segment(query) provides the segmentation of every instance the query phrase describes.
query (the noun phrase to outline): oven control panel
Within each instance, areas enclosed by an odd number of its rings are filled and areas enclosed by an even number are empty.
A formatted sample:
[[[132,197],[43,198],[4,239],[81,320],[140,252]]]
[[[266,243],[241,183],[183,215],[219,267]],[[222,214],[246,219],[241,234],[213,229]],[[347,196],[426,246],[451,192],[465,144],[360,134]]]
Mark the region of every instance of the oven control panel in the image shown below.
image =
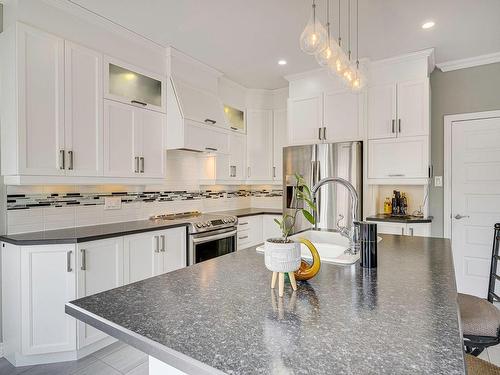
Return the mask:
[[[194,223],[194,226],[199,229],[215,228],[220,227],[225,227],[236,224],[237,219],[234,217],[226,217],[224,218],[216,219],[204,221],[201,221]]]

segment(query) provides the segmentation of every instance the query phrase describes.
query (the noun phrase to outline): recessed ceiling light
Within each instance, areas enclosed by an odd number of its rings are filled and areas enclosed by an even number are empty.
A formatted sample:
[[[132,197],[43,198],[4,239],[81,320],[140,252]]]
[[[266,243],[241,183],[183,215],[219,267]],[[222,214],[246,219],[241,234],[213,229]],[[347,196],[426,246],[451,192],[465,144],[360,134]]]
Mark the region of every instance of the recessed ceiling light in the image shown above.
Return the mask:
[[[279,60],[278,63],[280,65],[286,65],[287,63],[287,61],[282,59],[283,60]]]
[[[428,29],[432,28],[435,24],[435,22],[431,21],[429,21],[422,24],[422,28],[424,29]]]

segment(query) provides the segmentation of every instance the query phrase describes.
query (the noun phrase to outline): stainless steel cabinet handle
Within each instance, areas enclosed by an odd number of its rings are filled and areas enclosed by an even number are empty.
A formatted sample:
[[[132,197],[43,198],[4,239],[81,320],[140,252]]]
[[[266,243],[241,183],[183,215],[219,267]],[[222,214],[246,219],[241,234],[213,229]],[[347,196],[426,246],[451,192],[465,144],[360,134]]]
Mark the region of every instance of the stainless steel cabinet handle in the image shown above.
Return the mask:
[[[65,150],[63,149],[61,149],[59,153],[59,166],[60,170],[64,170],[65,168]]]
[[[68,151],[68,155],[69,161],[68,170],[73,170],[73,151]]]
[[[318,129],[318,139],[321,140],[322,140],[322,129],[320,126]]]
[[[468,218],[471,216],[467,215],[463,215],[457,214],[453,217],[458,220],[466,218]]]
[[[323,140],[326,140],[326,127],[323,127]]]
[[[398,119],[398,133],[401,133],[401,119]]]
[[[401,235],[404,235],[404,227],[402,227],[401,230]]]
[[[242,240],[240,239],[244,239],[248,238],[248,235],[240,237],[237,238],[239,239]]]
[[[145,158],[143,157],[138,158],[140,159],[140,165],[141,165],[140,169],[140,173],[144,173],[145,169]]]
[[[391,120],[392,124],[392,133],[395,133],[395,120],[393,119]]]
[[[71,265],[71,257],[72,251],[67,251],[67,271],[68,273],[73,271]]]
[[[237,131],[239,129],[235,127],[230,127],[231,130]]]
[[[135,157],[135,171],[133,172],[138,173],[139,173],[139,157]]]
[[[136,100],[131,100],[131,103],[134,104],[138,104],[143,106],[147,106],[147,103]]]
[[[212,125],[216,124],[216,121],[211,119],[207,119],[209,118],[205,119],[204,121],[206,124],[210,124]]]
[[[164,252],[166,251],[166,244],[165,235],[161,235],[161,251]]]
[[[404,174],[390,174],[387,176],[392,177],[402,177],[406,175]]]
[[[247,174],[249,178],[251,175],[251,167],[247,167]]]
[[[413,228],[409,228],[410,234],[410,236],[414,236],[414,229]]]
[[[273,166],[273,178],[276,178],[276,168],[277,167]]]
[[[209,147],[205,147],[205,150],[217,152],[215,151],[219,151],[218,150],[217,148]]]
[[[159,236],[154,236],[155,246],[154,251],[155,253],[159,253],[160,249],[159,240]]]
[[[248,222],[239,222],[238,225],[247,225],[250,223]]]
[[[81,270],[86,270],[86,251],[85,249],[81,249]]]

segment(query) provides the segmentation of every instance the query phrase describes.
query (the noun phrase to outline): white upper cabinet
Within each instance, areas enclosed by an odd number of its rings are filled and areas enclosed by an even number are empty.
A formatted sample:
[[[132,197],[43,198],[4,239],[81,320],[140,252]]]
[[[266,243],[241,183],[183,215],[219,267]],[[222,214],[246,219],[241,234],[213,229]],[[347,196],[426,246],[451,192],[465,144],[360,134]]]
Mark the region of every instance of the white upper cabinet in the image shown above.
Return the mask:
[[[218,154],[216,157],[216,164],[215,179],[219,181],[226,181],[236,183],[240,183],[244,181],[246,177],[246,136],[243,134],[239,134],[236,132],[232,132],[229,136],[229,154]]]
[[[311,143],[320,141],[323,127],[322,110],[322,105],[323,98],[322,94],[318,94],[318,95],[300,98],[289,99],[288,104],[288,133],[289,143],[294,144],[307,143]]]
[[[184,127],[184,149],[196,151],[210,152],[227,154],[229,149],[229,134],[219,130],[210,128],[204,125],[194,123],[190,121],[186,121]]]
[[[103,144],[102,140],[103,128],[103,98],[102,75],[102,55],[90,49],[65,41],[65,131],[64,137],[65,167],[68,175],[81,176],[100,176],[103,172]]]
[[[144,108],[165,112],[165,81],[160,75],[146,71],[140,68],[113,58],[106,56],[104,60],[104,78],[105,98],[114,100]]]
[[[350,141],[362,139],[361,123],[360,118],[360,94],[345,90],[339,91],[325,92],[324,97],[323,111],[324,123],[324,128],[323,139],[330,142]]]
[[[370,139],[385,138],[389,138],[396,137],[396,103],[397,99],[396,94],[396,84],[385,84],[377,86],[370,87],[368,91],[368,135]]]
[[[283,161],[283,148],[287,142],[287,109],[279,109],[273,111],[273,181],[282,181],[282,177],[283,171],[282,167]]]
[[[224,105],[224,114],[227,122],[231,130],[236,131],[243,133],[245,132],[245,115],[244,111],[233,107],[228,105]]]
[[[7,130],[7,135],[12,135],[14,139],[3,139],[4,154],[11,164],[4,170],[4,174],[55,175],[65,175],[64,162],[64,41],[60,38],[22,24],[17,25],[17,72],[18,94],[18,139],[15,139],[14,124],[7,124],[14,129]]]
[[[247,180],[256,181],[273,181],[273,110],[247,110]]]
[[[412,81],[400,82],[397,86],[397,97],[398,119],[398,136],[406,136],[429,135],[429,125],[430,121],[429,114],[429,79]]]
[[[429,78],[420,80],[404,81],[400,82],[370,87],[368,91],[368,130],[369,139],[375,139],[425,135],[429,135]]]
[[[142,176],[150,178],[160,178],[165,176],[165,161],[166,157],[165,138],[165,129],[166,127],[164,114],[152,111],[136,110],[136,114],[139,124],[136,128],[136,143],[137,155],[140,159],[140,166],[139,170]]]
[[[179,101],[182,113],[184,118],[204,124],[209,125],[213,125],[227,128],[222,104],[217,96],[198,88],[196,88],[185,83],[180,80],[176,79],[174,83],[176,93]]]

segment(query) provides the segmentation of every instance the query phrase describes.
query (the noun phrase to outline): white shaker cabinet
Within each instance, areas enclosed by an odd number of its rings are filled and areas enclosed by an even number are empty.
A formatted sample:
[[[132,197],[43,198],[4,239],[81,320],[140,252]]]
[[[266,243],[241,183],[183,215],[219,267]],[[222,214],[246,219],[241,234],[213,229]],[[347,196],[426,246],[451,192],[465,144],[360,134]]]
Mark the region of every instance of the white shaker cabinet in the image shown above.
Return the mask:
[[[271,181],[273,178],[273,110],[247,110],[247,180],[254,181]]]
[[[66,174],[76,176],[100,176],[103,172],[103,144],[102,140],[103,120],[102,56],[97,52],[70,42],[65,41],[65,92],[64,153]]]
[[[164,246],[162,247],[163,257],[163,261],[161,273],[165,273],[186,267],[187,263],[187,232],[186,227],[180,227],[163,231],[162,235],[164,236]]]
[[[377,232],[381,234],[389,234],[410,236],[429,237],[431,230],[431,223],[404,223],[382,222],[376,222],[377,226]]]
[[[243,182],[246,177],[246,135],[233,131],[229,136],[229,154],[217,154],[215,162],[216,164],[215,178],[217,181],[239,183]]]
[[[278,109],[273,111],[273,181],[282,181],[282,177],[283,171],[282,167],[283,161],[283,148],[287,142],[287,109]]]
[[[63,166],[64,158],[64,41],[60,38],[22,24],[17,24],[17,60],[12,61],[16,65],[17,75],[18,95],[17,100],[18,108],[12,123],[4,124],[3,161],[3,174],[54,175],[64,175],[65,171]],[[16,91],[11,92],[13,96]],[[16,132],[16,121],[18,128]]]
[[[360,109],[361,95],[355,92],[343,90],[324,93],[323,116],[324,127],[323,140],[330,142],[335,142],[350,141],[362,139],[362,133],[360,117]]]
[[[371,140],[368,141],[368,179],[425,179],[428,177],[429,153],[429,141],[427,136],[419,136],[417,137],[394,138]]]
[[[64,304],[76,298],[76,274],[75,249],[74,245],[46,245],[42,246],[20,247],[11,249],[5,248],[4,250],[19,251],[21,260],[20,270],[21,286],[21,313],[22,351],[23,355],[41,354],[74,350],[76,346],[76,320],[65,313]],[[16,320],[6,320],[11,324]]]
[[[77,298],[81,298],[115,288],[123,285],[123,266],[124,262],[123,255],[123,237],[114,238],[97,241],[82,243],[77,246],[77,273],[78,277],[77,282]],[[107,337],[104,333],[78,320],[77,333],[78,331],[78,350]]]
[[[165,132],[166,126],[165,121],[166,119],[164,114],[158,112],[140,109],[136,109],[136,117],[139,123],[136,129],[136,148],[139,159],[139,172],[141,177],[156,178],[162,178],[165,174],[165,161],[166,157],[165,142]]]
[[[368,139],[388,138],[392,138],[396,137],[396,103],[397,97],[396,84],[387,84],[370,87],[368,90],[368,109],[367,113],[368,121]]]
[[[319,94],[313,96],[289,99],[288,102],[288,139],[290,144],[305,144],[317,142],[322,139],[323,118],[322,117],[323,95]]]
[[[229,147],[229,134],[219,129],[210,127],[205,125],[198,124],[190,120],[185,120],[184,123],[182,149],[185,149],[194,151],[207,152],[220,153],[224,154],[228,153]]]

